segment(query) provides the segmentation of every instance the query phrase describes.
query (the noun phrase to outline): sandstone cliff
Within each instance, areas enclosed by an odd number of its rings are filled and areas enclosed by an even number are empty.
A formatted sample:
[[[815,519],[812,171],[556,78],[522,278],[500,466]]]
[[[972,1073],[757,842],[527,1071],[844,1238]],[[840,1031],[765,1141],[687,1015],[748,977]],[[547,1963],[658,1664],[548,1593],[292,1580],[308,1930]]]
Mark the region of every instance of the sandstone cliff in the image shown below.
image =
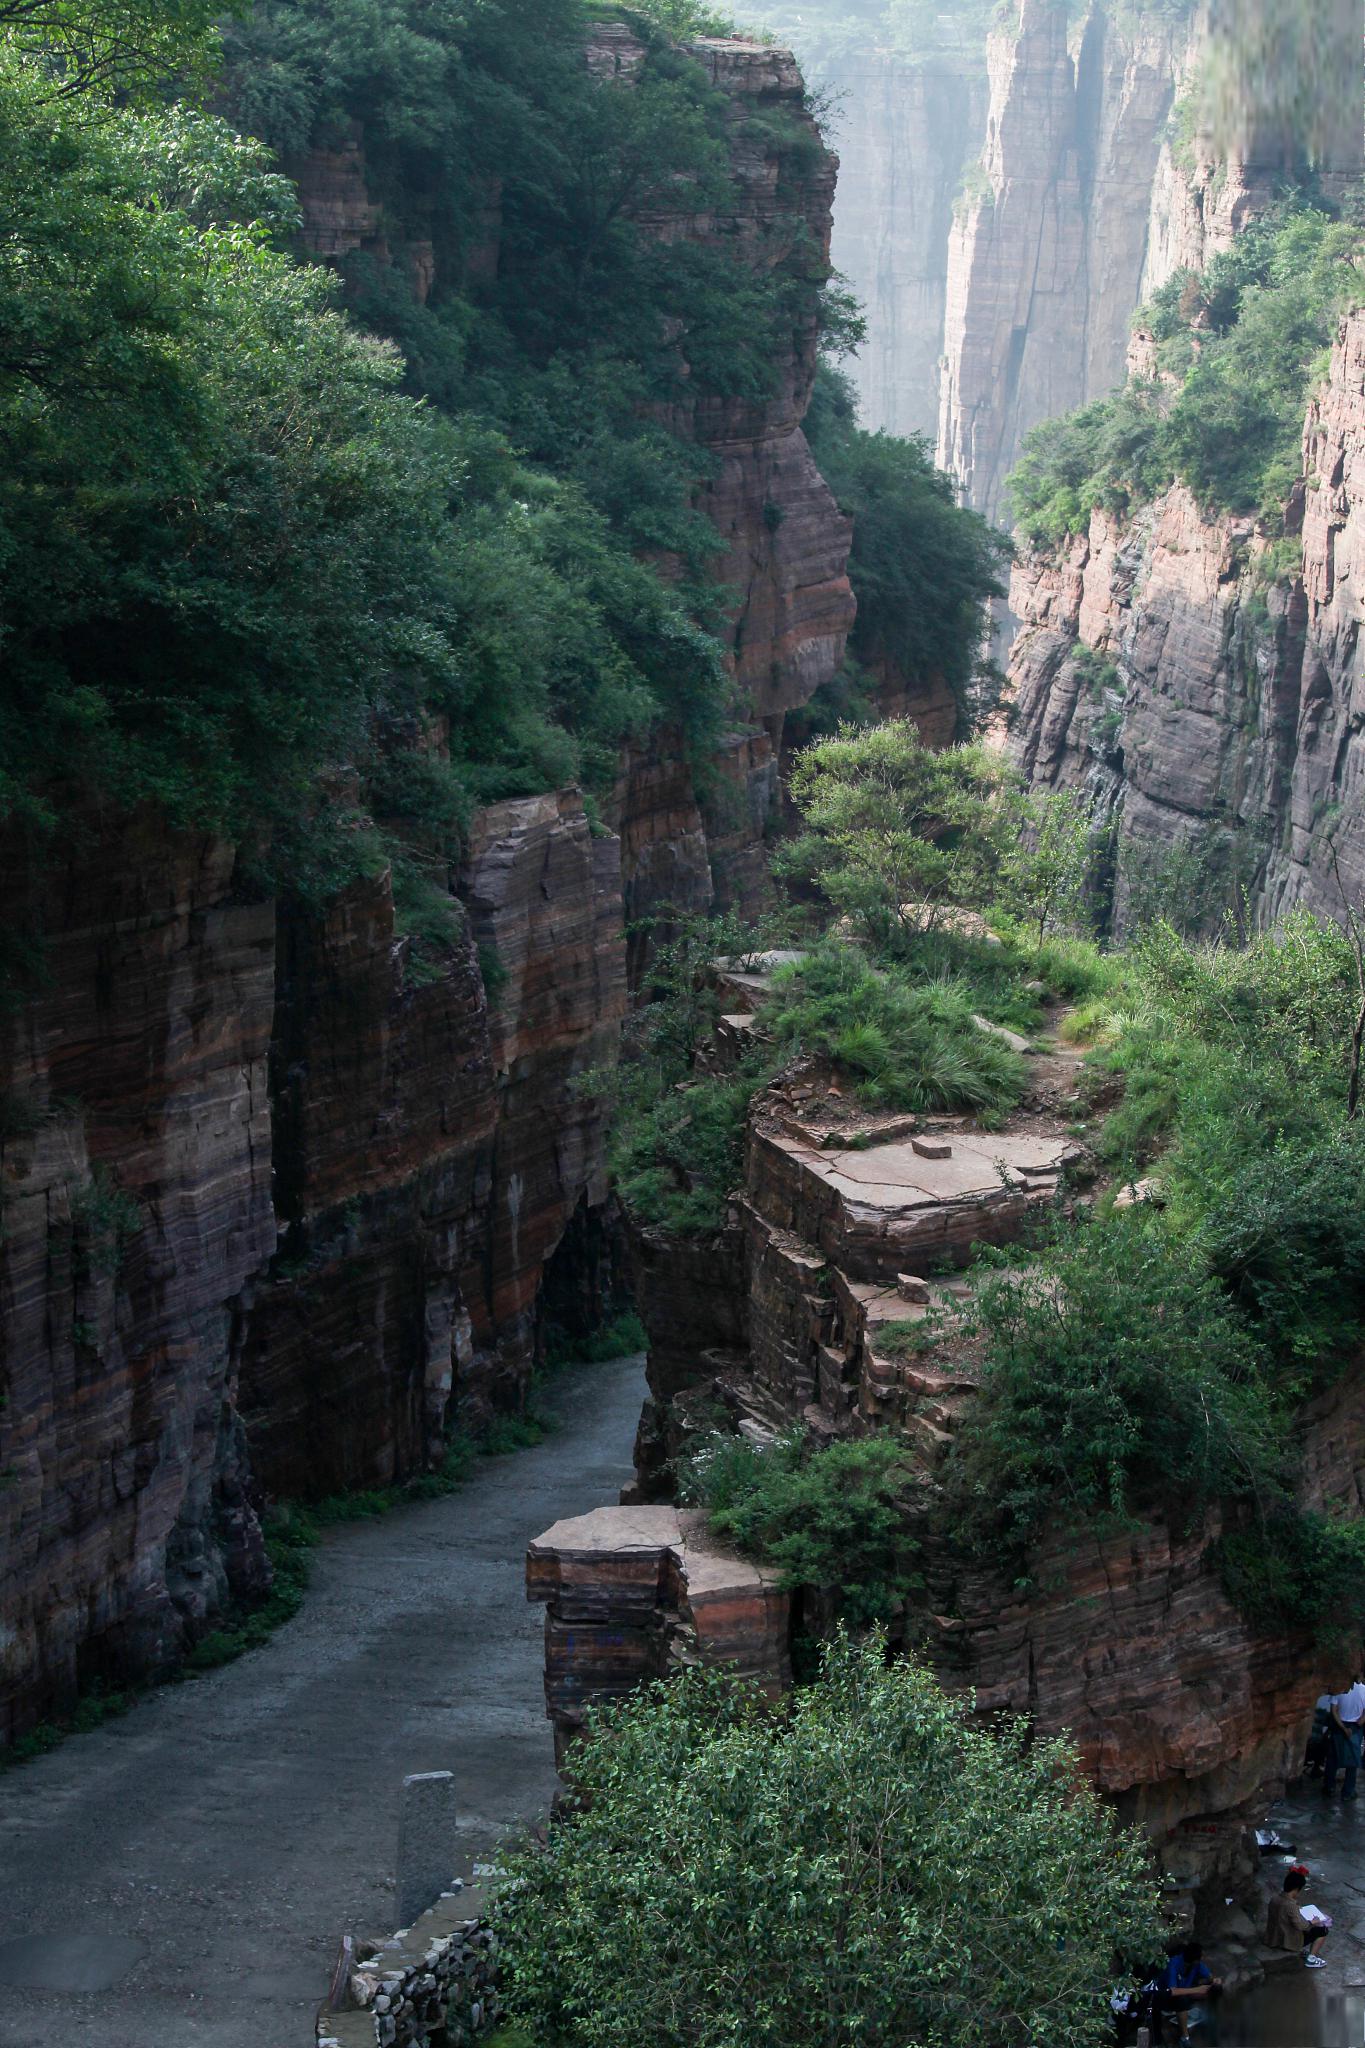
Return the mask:
[[[829,66],[841,165],[834,224],[833,261],[852,283],[867,316],[867,341],[846,366],[858,392],[864,424],[900,435],[921,434],[933,442],[938,432],[940,374],[954,202],[968,166],[977,161],[984,138],[988,89],[984,65],[969,57],[939,57],[916,66],[869,48],[846,52]]]
[[[1128,325],[1147,267],[1149,210],[1187,29],[1169,24],[1118,23],[1096,8],[1086,18],[1074,49],[1069,40],[1068,8],[1057,0],[1022,0],[1017,25],[992,32],[988,57],[990,95],[985,148],[960,202],[949,246],[938,461],[960,479],[970,502],[994,517],[1003,511],[1003,486],[1026,430],[1041,419],[1066,411],[1123,381]]]
[[[1122,930],[1133,888],[1164,869],[1185,875],[1191,906],[1214,924],[1244,885],[1267,916],[1299,902],[1333,915],[1343,907],[1326,835],[1335,828],[1342,884],[1355,901],[1365,886],[1365,842],[1358,719],[1361,551],[1365,536],[1365,312],[1355,312],[1342,322],[1327,379],[1304,422],[1303,477],[1290,521],[1302,531],[1302,571],[1285,574],[1249,520],[1203,514],[1184,488],[1175,488],[1123,527],[1096,513],[1087,532],[1051,558],[1025,556],[1015,568],[1010,601],[1022,623],[1011,658],[1015,755],[1034,782],[1089,788],[1112,818],[1118,855],[1114,917]]]
[[[459,919],[442,959],[416,970],[385,872],[322,904],[261,900],[244,889],[233,848],[178,838],[150,817],[124,828],[92,818],[86,841],[37,879],[20,843],[0,848],[11,934],[44,928],[43,978],[32,1001],[0,1022],[0,1304],[0,1740],[71,1700],[79,1684],[162,1669],[229,1601],[253,1597],[269,1579],[257,1512],[265,1499],[403,1479],[438,1460],[451,1426],[521,1401],[534,1355],[541,1290],[580,1295],[562,1261],[588,1255],[604,1193],[601,1106],[577,1082],[613,1057],[627,990],[626,924],[669,901],[690,908],[757,897],[784,717],[837,669],[854,608],[846,573],[849,534],[799,431],[814,373],[814,314],[800,309],[768,404],[688,407],[676,422],[716,454],[705,504],[724,542],[716,574],[736,593],[730,631],[738,709],[703,808],[674,734],[628,752],[603,829],[571,790],[497,804],[476,815],[452,893]],[[789,55],[729,42],[697,52],[732,104],[736,206],[688,229],[737,239],[756,262],[776,261],[796,234],[827,254],[835,163],[820,144]],[[432,288],[437,256],[421,236],[390,244],[366,183],[364,133],[299,168],[307,236],[321,256],[360,248],[403,269],[419,297]],[[466,277],[498,263],[497,192],[457,255]],[[588,48],[594,67],[629,73],[634,39],[608,28]],[[800,151],[764,141],[756,110],[805,133]]]

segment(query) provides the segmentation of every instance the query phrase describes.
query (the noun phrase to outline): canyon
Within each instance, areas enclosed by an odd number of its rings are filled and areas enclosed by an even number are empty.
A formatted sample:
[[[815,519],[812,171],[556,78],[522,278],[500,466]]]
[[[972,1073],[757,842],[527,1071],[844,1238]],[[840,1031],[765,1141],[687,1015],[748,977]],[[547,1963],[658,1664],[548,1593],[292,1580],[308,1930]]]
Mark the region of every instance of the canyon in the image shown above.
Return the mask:
[[[869,340],[850,366],[868,425],[927,436],[971,504],[995,520],[1009,520],[1005,481],[1030,426],[1105,393],[1122,380],[1131,315],[1145,296],[1178,268],[1228,240],[1242,211],[1241,186],[1177,155],[1170,117],[1192,61],[1189,14],[1092,6],[1079,18],[1059,0],[1023,0],[974,45],[910,57],[887,47],[885,37],[851,35],[823,58],[843,166],[833,256],[869,311]],[[821,12],[804,10],[805,32],[814,42]]]
[[[267,1592],[266,1509],[438,1471],[452,1437],[522,1408],[550,1321],[584,1335],[630,1292],[650,1334],[649,1386],[626,1503],[555,1521],[530,1548],[528,1592],[546,1607],[546,1700],[562,1762],[590,1704],[698,1660],[729,1663],[776,1693],[788,1686],[801,1602],[760,1565],[725,1554],[673,1492],[671,1460],[714,1417],[759,1443],[800,1424],[818,1444],[894,1429],[910,1444],[927,1494],[978,1387],[970,1346],[905,1344],[931,1305],[951,1317],[976,1246],[1013,1244],[1077,1166],[1075,1057],[1034,1047],[1031,1090],[1009,1126],[864,1113],[817,1062],[797,1063],[755,1096],[724,1227],[697,1237],[619,1223],[607,1172],[611,1070],[659,933],[685,913],[764,908],[789,722],[839,673],[854,620],[849,520],[819,473],[802,430],[817,370],[817,312],[797,294],[768,395],[681,397],[660,422],[707,458],[697,504],[715,531],[733,716],[704,762],[666,725],[624,747],[610,789],[548,788],[478,806],[447,878],[453,922],[436,968],[417,955],[386,867],[319,899],[264,889],[249,847],[99,810],[41,867],[17,828],[0,843],[9,928],[20,951],[42,932],[29,999],[0,1015],[0,1744],[96,1688],[164,1676],[211,1626]],[[655,227],[775,265],[802,245],[841,261],[869,305],[873,335],[856,372],[869,423],[932,436],[969,503],[1003,518],[1006,477],[1028,428],[1121,382],[1133,310],[1154,286],[1226,245],[1266,197],[1254,163],[1221,174],[1175,147],[1168,122],[1191,58],[1185,22],[1026,0],[977,54],[913,63],[870,48],[831,63],[845,87],[843,201],[796,62],[781,46],[708,38],[691,52],[725,102],[732,204]],[[1209,515],[1178,488],[1123,525],[1105,514],[1051,556],[1021,551],[1013,572],[1012,753],[1034,786],[1085,790],[1112,841],[1159,862],[1192,848],[1212,876],[1208,923],[1243,886],[1263,917],[1302,903],[1333,916],[1365,890],[1358,682],[1365,482],[1365,314],[1347,316],[1307,419],[1289,532],[1303,543],[1296,575],[1249,521]],[[980,1708],[1073,1734],[1087,1776],[1153,1839],[1178,1910],[1206,1907],[1243,1876],[1245,1826],[1294,1766],[1325,1670],[1315,1643],[1253,1625],[1227,1599],[1213,1557],[1219,1513],[1190,1526],[1154,1498],[1124,1531],[1039,1541],[1025,1583],[985,1568],[938,1531],[901,1638]],[[304,248],[326,262],[363,255],[425,303],[451,259],[440,236],[394,236],[359,124],[296,164]],[[1358,1510],[1365,1489],[1365,1375],[1353,1368],[1303,1415],[1306,1499]],[[880,664],[875,699],[946,743],[957,714],[940,689]],[[765,973],[726,966],[716,1067],[732,1066],[754,1027]],[[607,89],[629,91],[644,45],[629,25],[595,27],[586,60]],[[462,272],[496,273],[504,223],[491,185]],[[1124,932],[1140,865],[1116,862],[1110,925]]]
[[[97,814],[41,869],[18,833],[2,848],[8,923],[17,944],[39,927],[46,937],[36,994],[0,1019],[0,1164],[6,1222],[0,1245],[0,1559],[0,1738],[12,1738],[95,1682],[117,1684],[165,1670],[230,1605],[260,1597],[270,1576],[259,1516],[264,1501],[400,1481],[438,1464],[449,1432],[521,1403],[537,1349],[538,1304],[547,1286],[564,1316],[600,1314],[609,1268],[590,1253],[605,1196],[603,1103],[579,1082],[612,1061],[641,940],[626,931],[666,903],[683,911],[756,898],[784,718],[838,669],[854,609],[846,568],[850,529],[811,461],[800,427],[815,369],[815,314],[799,300],[770,400],[693,404],[682,423],[712,458],[703,504],[722,542],[714,573],[731,591],[727,645],[748,709],[723,739],[703,804],[677,733],[662,732],[624,757],[615,790],[592,818],[574,788],[507,800],[479,811],[450,884],[460,920],[436,974],[415,972],[385,870],[320,903],[260,894],[238,849],[143,816],[117,824]],[[724,42],[697,53],[732,109],[733,212],[699,218],[689,232],[739,240],[758,263],[779,260],[793,235],[827,251],[836,166],[807,111],[798,67],[782,50]],[[300,170],[304,243],[328,258],[362,246],[429,288],[432,250],[387,246],[366,181],[363,131]],[[627,82],[641,46],[625,28],[605,26],[589,44],[592,67]],[[491,193],[476,261],[497,264],[498,204]]]

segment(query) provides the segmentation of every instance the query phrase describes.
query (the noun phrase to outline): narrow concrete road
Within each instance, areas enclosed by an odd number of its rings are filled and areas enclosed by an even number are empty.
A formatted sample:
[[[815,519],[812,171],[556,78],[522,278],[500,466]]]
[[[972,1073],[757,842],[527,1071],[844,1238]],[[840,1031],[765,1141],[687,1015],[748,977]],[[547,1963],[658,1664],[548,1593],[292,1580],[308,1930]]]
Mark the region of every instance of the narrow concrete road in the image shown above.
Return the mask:
[[[525,1544],[553,1519],[614,1501],[626,1477],[644,1385],[640,1359],[578,1370],[557,1382],[550,1400],[560,1425],[541,1447],[482,1463],[460,1494],[328,1535],[302,1613],[266,1646],[206,1679],[161,1691],[109,1726],[0,1777],[0,2045],[18,2048],[306,2048],[340,1934],[391,1931],[398,1791],[404,1773],[446,1768],[456,1773],[462,1819],[460,1857],[472,1862],[510,1821],[544,1813],[555,1787],[550,1726],[543,1716],[541,1614],[524,1601]]]

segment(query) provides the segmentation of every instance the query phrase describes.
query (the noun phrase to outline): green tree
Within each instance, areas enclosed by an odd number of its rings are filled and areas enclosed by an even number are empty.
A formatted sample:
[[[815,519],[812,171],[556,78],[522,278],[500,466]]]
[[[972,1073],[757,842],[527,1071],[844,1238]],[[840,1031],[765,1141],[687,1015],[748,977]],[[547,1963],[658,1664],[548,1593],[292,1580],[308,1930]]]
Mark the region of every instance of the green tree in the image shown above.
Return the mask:
[[[1158,1947],[1160,1925],[1143,1847],[1081,1781],[1065,1743],[1032,1740],[1021,1723],[990,1735],[971,1725],[969,1701],[948,1699],[925,1671],[906,1661],[888,1667],[877,1639],[861,1647],[835,1642],[818,1682],[799,1691],[780,1717],[748,1688],[723,1675],[696,1673],[636,1695],[599,1721],[572,1756],[580,1809],[551,1827],[548,1849],[515,1857],[497,1909],[513,2019],[546,2048],[890,2048],[1010,2048],[1044,2038],[1054,2048],[1098,2048],[1112,2037],[1106,1994],[1116,1951],[1142,1959]]]
[[[878,945],[893,948],[910,934],[937,928],[953,907],[988,900],[1012,823],[1011,776],[998,758],[978,742],[934,752],[923,744],[912,721],[893,721],[861,731],[847,729],[806,749],[792,765],[791,792],[802,818],[802,835],[778,852],[778,870],[812,880],[835,907],[852,918]]]
[[[1006,846],[1000,872],[1000,901],[1036,926],[1037,942],[1040,946],[1048,932],[1083,933],[1092,926],[1090,881],[1093,862],[1092,819],[1089,805],[1079,792],[1037,790],[1026,793],[1019,802],[1018,831],[1013,843]]]
[[[118,92],[125,97],[153,95],[170,77],[204,70],[217,50],[212,28],[226,10],[211,0],[0,0],[0,48],[34,62],[46,98]]]
[[[946,683],[958,707],[960,735],[972,730],[992,599],[1005,594],[1001,578],[1009,543],[978,514],[958,504],[952,480],[934,467],[927,442],[859,430],[851,382],[828,364],[821,365],[805,429],[818,465],[854,526],[849,570],[859,608],[849,650],[859,664],[913,687]]]

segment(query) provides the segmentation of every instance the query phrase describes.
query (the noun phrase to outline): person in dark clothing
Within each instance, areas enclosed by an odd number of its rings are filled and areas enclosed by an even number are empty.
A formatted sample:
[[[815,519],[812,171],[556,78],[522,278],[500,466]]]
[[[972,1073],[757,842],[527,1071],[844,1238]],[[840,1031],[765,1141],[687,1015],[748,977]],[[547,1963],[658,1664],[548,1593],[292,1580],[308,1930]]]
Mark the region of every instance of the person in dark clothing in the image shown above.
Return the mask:
[[[1164,2011],[1176,2017],[1179,2023],[1181,2041],[1188,2041],[1191,2009],[1199,2002],[1207,1999],[1214,1990],[1221,1988],[1221,1982],[1213,1977],[1202,1957],[1202,1945],[1195,1941],[1187,1941],[1169,1957],[1162,1984]]]

